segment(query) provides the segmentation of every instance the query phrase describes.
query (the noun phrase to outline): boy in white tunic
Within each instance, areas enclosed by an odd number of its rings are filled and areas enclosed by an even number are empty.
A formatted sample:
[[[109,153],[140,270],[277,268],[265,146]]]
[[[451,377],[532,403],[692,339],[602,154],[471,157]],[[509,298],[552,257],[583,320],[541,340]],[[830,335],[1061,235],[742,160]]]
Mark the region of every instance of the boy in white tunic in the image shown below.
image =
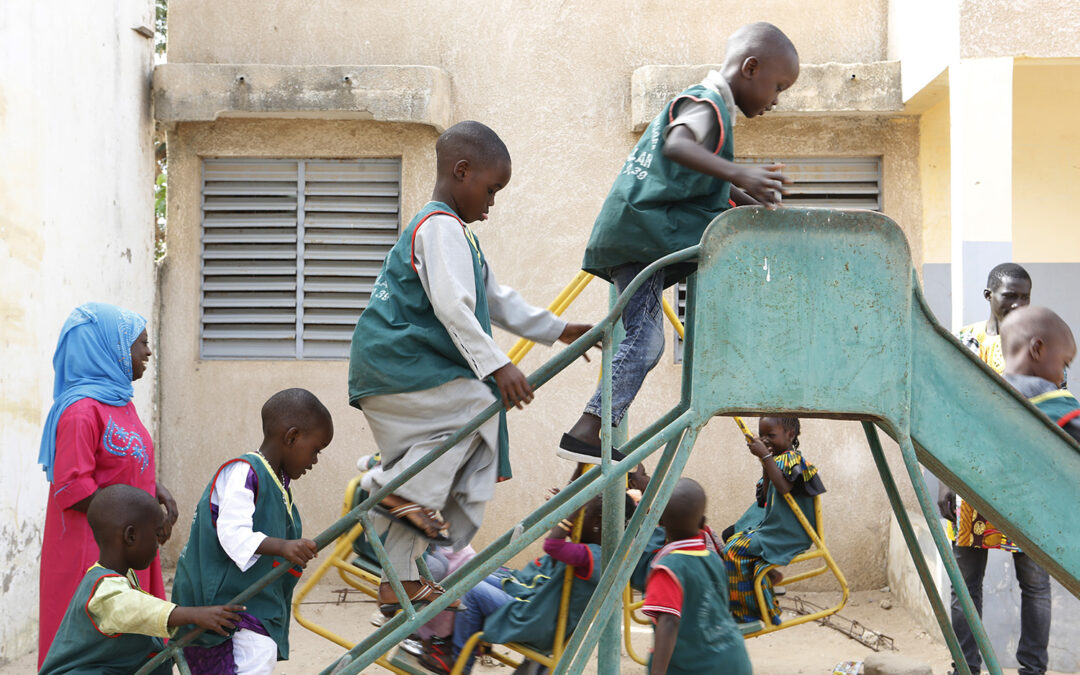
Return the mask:
[[[528,405],[534,395],[525,377],[490,337],[492,324],[539,343],[572,342],[592,327],[585,324],[568,324],[547,311],[530,306],[512,289],[499,285],[467,223],[485,219],[496,195],[511,179],[511,161],[505,145],[489,127],[468,120],[452,126],[436,140],[437,178],[431,201],[410,222],[387,257],[353,334],[349,372],[349,403],[363,411],[381,454],[381,464],[366,474],[364,488],[374,492],[422,458],[500,396],[505,407]],[[504,414],[499,414],[381,502],[387,523],[385,545],[392,565],[413,601],[429,602],[441,593],[441,589],[422,580],[415,562],[432,540],[463,548],[477,532],[497,480],[510,477]],[[380,588],[381,607],[386,614],[397,610],[397,600],[385,578]]]

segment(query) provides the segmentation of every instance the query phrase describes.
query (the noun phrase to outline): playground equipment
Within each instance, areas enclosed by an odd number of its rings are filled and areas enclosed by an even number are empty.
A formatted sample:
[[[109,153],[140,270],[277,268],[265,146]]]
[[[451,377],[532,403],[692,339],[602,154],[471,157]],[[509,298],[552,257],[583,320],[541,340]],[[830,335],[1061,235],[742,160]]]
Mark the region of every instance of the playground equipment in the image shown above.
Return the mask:
[[[972,605],[922,477],[919,461],[965,495],[977,509],[1008,531],[1028,553],[1074,594],[1080,594],[1080,551],[1061,535],[1080,527],[1080,447],[936,323],[922,299],[905,237],[892,220],[873,212],[802,209],[739,209],[726,212],[709,225],[700,244],[657,261],[631,283],[605,319],[529,377],[534,388],[542,386],[598,340],[602,340],[603,456],[599,469],[586,473],[442,582],[448,592],[419,610],[407,601],[396,574],[387,575],[405,610],[322,672],[358,673],[491,572],[597,494],[604,493],[604,570],[593,596],[553,673],[581,673],[600,640],[599,673],[618,673],[619,626],[611,624],[631,572],[680,476],[700,430],[716,415],[781,414],[861,420],[885,490],[960,672],[968,672],[932,575],[919,548],[877,434],[878,427],[895,439],[922,511],[991,674],[1002,672]],[[619,448],[626,460],[611,462],[611,362],[615,324],[629,298],[647,276],[668,265],[692,260],[698,263],[698,272],[689,280],[687,329],[680,401]],[[315,539],[322,549],[359,523],[371,532],[368,510],[497,412],[497,402],[451,437],[441,447],[375,493]],[[660,451],[654,475],[625,531],[620,530],[625,476],[637,463]],[[281,565],[232,601],[239,604],[288,570]],[[189,632],[147,665],[160,663],[193,638]],[[370,538],[384,570],[389,568],[381,542]]]

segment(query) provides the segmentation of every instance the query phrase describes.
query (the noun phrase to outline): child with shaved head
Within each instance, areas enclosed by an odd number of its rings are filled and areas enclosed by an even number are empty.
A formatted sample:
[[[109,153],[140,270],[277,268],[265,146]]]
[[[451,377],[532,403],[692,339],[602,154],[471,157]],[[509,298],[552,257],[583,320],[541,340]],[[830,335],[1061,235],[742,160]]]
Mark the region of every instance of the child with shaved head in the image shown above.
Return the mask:
[[[402,231],[397,243],[388,254],[353,335],[349,368],[349,402],[363,412],[381,453],[381,463],[365,475],[364,488],[372,493],[408,469],[484,409],[500,399],[506,408],[528,404],[533,398],[531,386],[491,337],[493,325],[548,346],[557,340],[570,344],[592,326],[567,323],[547,311],[530,306],[514,290],[499,284],[468,223],[485,220],[497,194],[511,178],[511,158],[498,134],[479,122],[467,121],[453,125],[436,141],[437,173],[432,198]],[[463,549],[477,532],[497,480],[511,476],[504,413],[481,426],[382,502],[385,544],[392,565],[413,602],[431,602],[443,589],[422,580],[415,562],[432,540]],[[383,613],[392,614],[399,604],[385,579],[379,590]]]
[[[799,57],[793,44],[781,30],[770,23],[760,22],[741,27],[730,36],[723,66],[667,103],[626,159],[596,219],[581,268],[611,282],[620,294],[643,269],[663,256],[697,244],[709,223],[732,205],[779,205],[786,182],[779,165],[765,167],[734,163],[733,126],[737,107],[748,118],[762,115],[777,104],[780,93],[793,85],[799,74]],[[658,362],[664,349],[662,291],[693,272],[693,263],[683,263],[659,271],[637,289],[622,314],[625,336],[614,356],[612,368],[612,421],[619,425],[649,372]],[[577,422],[561,439],[558,456],[578,462],[599,463],[600,450],[601,390],[597,388]]]
[[[90,568],[77,588],[40,671],[50,675],[69,673],[132,673],[164,647],[161,638],[171,637],[180,625],[194,624],[223,635],[239,621],[240,606],[183,607],[150,595],[139,587],[135,571],[147,568],[156,556],[159,536],[164,525],[164,515],[155,498],[143,490],[121,483],[102,488],[93,498],[86,514],[100,553],[99,561]],[[171,663],[158,668],[155,673],[172,673]]]
[[[229,461],[219,467],[198,502],[188,541],[178,561],[172,599],[187,604],[229,601],[282,563],[292,568],[247,601],[233,634],[201,634],[184,653],[193,674],[244,673],[272,673],[277,660],[288,660],[291,597],[302,569],[317,554],[316,542],[302,537],[302,525],[290,485],[318,464],[318,455],[333,440],[334,430],[330,413],[315,395],[305,389],[293,388],[275,393],[261,408],[263,440],[257,449]]]
[[[1067,368],[1075,357],[1077,349],[1072,331],[1062,318],[1048,308],[1027,306],[1009,313],[1001,323],[1002,350],[1005,361],[1004,378],[1075,439],[1080,440],[1080,402],[1065,388]]]
[[[723,673],[730,675],[750,675],[752,668],[741,633],[728,608],[727,575],[724,564],[716,553],[708,549],[701,533],[705,523],[706,494],[699,483],[686,477],[679,479],[659,522],[665,530],[667,542],[653,560],[646,585],[645,597],[642,611],[654,620],[654,646],[647,669],[651,675],[671,674]]]
[[[1048,308],[1029,306],[1026,301],[1010,308],[999,321],[1001,365],[1005,380],[1075,439],[1080,440],[1080,402],[1064,387],[1067,369],[1078,351],[1072,332],[1064,320]],[[1045,673],[1048,666],[1048,646],[1051,623],[1051,589],[1048,573],[998,531],[979,521],[961,520],[954,553],[976,610],[982,615],[983,584],[988,548],[1003,548],[1012,555],[1015,573],[1021,593],[1020,632],[1016,654],[1021,673]],[[981,656],[954,592],[952,606],[952,623],[971,672],[979,672]]]

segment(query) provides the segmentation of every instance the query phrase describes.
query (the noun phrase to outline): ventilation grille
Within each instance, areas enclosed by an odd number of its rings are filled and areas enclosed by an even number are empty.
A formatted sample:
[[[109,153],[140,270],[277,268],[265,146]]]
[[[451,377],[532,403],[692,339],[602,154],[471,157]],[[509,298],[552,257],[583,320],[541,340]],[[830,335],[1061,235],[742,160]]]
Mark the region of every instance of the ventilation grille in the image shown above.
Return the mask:
[[[204,358],[347,358],[353,326],[366,304],[383,259],[396,240],[399,227],[400,159],[311,160],[206,159],[203,168],[202,315],[201,353]]]
[[[877,157],[864,158],[810,158],[788,159],[742,158],[735,160],[739,163],[761,165],[784,164],[783,174],[794,181],[788,188],[789,194],[783,198],[784,205],[790,207],[808,207],[851,208],[881,211],[881,159]],[[675,285],[674,293],[675,307],[681,321],[685,321],[686,298],[687,292],[685,281]],[[674,355],[676,363],[682,363],[682,340],[675,331],[674,336],[675,344]]]

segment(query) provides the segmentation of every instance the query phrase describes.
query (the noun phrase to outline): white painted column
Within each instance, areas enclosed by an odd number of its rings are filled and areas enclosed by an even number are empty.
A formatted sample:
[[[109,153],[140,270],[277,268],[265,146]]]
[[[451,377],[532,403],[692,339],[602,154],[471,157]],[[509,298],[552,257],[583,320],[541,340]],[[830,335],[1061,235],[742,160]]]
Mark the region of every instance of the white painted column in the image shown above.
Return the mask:
[[[995,264],[1012,259],[1013,58],[1006,57],[960,61],[949,68],[951,199],[951,249],[952,327],[956,329],[967,323],[986,318],[987,310],[982,294],[987,273]]]

